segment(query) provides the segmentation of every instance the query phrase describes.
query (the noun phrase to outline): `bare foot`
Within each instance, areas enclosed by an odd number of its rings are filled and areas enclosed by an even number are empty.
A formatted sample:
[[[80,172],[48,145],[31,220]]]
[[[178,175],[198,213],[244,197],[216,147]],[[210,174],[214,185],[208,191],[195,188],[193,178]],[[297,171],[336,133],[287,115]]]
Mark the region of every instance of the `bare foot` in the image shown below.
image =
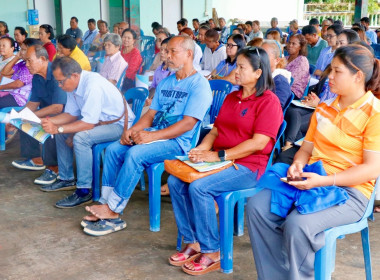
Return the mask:
[[[376,206],[376,208],[375,206],[373,212],[376,213],[380,213],[380,206]]]
[[[164,195],[168,195],[170,194],[168,186],[168,184],[165,184],[161,186],[161,195],[166,196]]]
[[[103,204],[105,205],[98,205],[86,206],[86,211],[90,212],[95,216],[100,219],[115,219],[119,217],[119,214],[114,212],[111,210],[110,209],[107,204]]]
[[[99,218],[93,215],[88,215],[84,217],[83,220],[90,221],[95,222],[93,221],[98,221],[99,219]]]
[[[217,252],[213,253],[205,253],[201,255],[203,255],[209,258],[215,262],[220,261],[220,252]],[[195,270],[195,268],[192,262],[188,262],[184,264],[185,267],[190,270]]]
[[[187,244],[186,248],[187,247],[192,248],[194,250],[198,252],[200,252],[200,247],[199,243],[195,243],[191,244]],[[181,259],[181,255],[179,255],[179,252],[177,252],[170,257],[173,261],[179,261]]]

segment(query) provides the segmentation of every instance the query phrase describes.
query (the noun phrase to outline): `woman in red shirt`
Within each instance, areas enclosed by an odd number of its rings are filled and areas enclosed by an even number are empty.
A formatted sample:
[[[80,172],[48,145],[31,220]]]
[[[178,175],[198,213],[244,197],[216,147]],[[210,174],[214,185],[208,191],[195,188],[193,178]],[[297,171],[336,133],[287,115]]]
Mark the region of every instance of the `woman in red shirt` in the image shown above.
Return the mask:
[[[237,64],[235,76],[237,84],[241,86],[239,90],[227,95],[212,129],[199,146],[191,150],[188,155],[191,162],[214,162],[226,160],[234,161],[237,168],[233,166],[217,173],[194,181],[188,184],[173,176],[169,176],[168,183],[175,217],[179,232],[184,238],[184,242],[188,245],[180,252],[172,255],[169,259],[170,264],[177,266],[182,266],[183,271],[192,275],[200,275],[220,268],[220,253],[218,225],[214,203],[214,198],[225,192],[234,191],[254,187],[258,179],[264,172],[280,126],[283,120],[283,115],[279,99],[270,89],[273,87],[270,64],[267,53],[263,49],[255,48],[243,49],[237,54]]]
[[[123,31],[122,36],[122,47],[121,54],[128,64],[128,68],[126,72],[126,76],[123,83],[122,88],[123,92],[131,88],[135,87],[135,78],[138,71],[142,63],[142,58],[139,50],[134,46],[137,38],[137,34],[133,30],[128,28]]]
[[[54,57],[56,53],[56,49],[54,45],[51,41],[53,38],[54,40],[54,32],[52,26],[48,24],[44,24],[40,26],[39,31],[39,38],[43,44],[43,46],[47,51],[49,57],[49,61],[53,61]]]

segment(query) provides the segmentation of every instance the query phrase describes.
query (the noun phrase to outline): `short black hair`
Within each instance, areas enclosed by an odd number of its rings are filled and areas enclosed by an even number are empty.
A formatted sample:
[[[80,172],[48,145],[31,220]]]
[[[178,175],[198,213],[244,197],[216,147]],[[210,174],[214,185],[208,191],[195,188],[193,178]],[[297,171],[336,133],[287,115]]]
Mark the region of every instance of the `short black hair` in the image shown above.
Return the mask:
[[[74,50],[77,44],[76,40],[72,37],[69,35],[64,34],[57,37],[57,42],[63,46],[64,48],[69,49],[72,51]]]
[[[188,23],[188,20],[185,18],[181,18],[180,20],[184,21],[185,25],[189,24]]]
[[[50,41],[52,39],[54,39],[55,35],[54,36],[54,31],[52,26],[48,24],[44,24],[39,27],[42,28],[46,31],[45,32],[50,34],[49,37]]]
[[[96,23],[95,19],[91,18],[87,21],[87,23],[91,23],[96,24]]]
[[[74,16],[70,18],[73,19],[77,22],[75,23],[78,23],[78,18]]]
[[[183,19],[179,19],[181,20],[177,21],[177,26],[179,24],[183,26],[187,25],[186,24],[186,23]]]
[[[334,24],[330,26],[326,29],[329,30],[333,30],[336,35],[338,35],[343,31],[343,27],[341,25],[337,24]]]
[[[153,22],[151,25],[152,29],[156,29],[156,26],[162,26],[157,22]]]
[[[169,38],[165,38],[161,43],[161,45],[165,44],[169,44],[168,43],[172,37],[167,37]]]
[[[245,23],[246,25],[250,25],[252,27],[253,22],[251,21],[246,21]]]
[[[36,45],[41,45],[42,47],[43,43],[38,39],[32,38],[26,38],[23,42],[22,44],[24,44],[28,47]]]
[[[369,17],[364,17],[359,20],[362,22],[364,22],[369,24],[370,22],[370,21]]]
[[[303,27],[302,30],[302,35],[311,34],[309,35],[316,34],[317,34],[317,30],[315,26],[311,25],[307,25]]]
[[[21,35],[25,36],[26,38],[28,34],[26,31],[24,27],[17,26],[16,28],[15,26],[15,30],[19,30]]]
[[[317,18],[313,18],[309,20],[309,25],[319,25],[320,23],[318,19]]]
[[[195,18],[191,20],[194,21],[198,23],[199,23],[199,19],[198,18]]]
[[[1,37],[0,40],[7,40],[9,41],[12,48],[15,48],[15,40],[12,38],[8,36],[3,36],[5,37]]]
[[[212,29],[210,29],[205,33],[205,37],[210,38],[212,38],[214,42],[217,42],[219,39],[219,34],[216,30]]]
[[[63,75],[66,78],[70,77],[72,74],[76,73],[81,74],[82,70],[80,64],[72,58],[70,57],[58,57],[53,61],[52,66],[52,71],[54,71],[58,68],[60,68]]]
[[[265,50],[259,47],[251,47],[242,49],[238,52],[237,56],[244,56],[248,60],[254,71],[261,69],[262,73],[257,82],[255,86],[256,90],[255,96],[260,96],[267,90],[272,90],[274,86],[274,82],[273,82],[271,69],[268,55]]]

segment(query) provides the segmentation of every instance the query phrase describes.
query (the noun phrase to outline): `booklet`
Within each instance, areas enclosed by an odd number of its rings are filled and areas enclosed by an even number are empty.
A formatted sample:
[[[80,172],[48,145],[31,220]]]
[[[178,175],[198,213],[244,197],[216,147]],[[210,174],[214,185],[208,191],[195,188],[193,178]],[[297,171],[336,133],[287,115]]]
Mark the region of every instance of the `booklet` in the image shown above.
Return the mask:
[[[315,108],[310,106],[308,106],[304,104],[299,100],[293,100],[291,103],[296,106],[309,109],[315,110]]]
[[[40,124],[41,120],[28,108],[25,108],[19,112],[12,109],[10,113],[10,123],[16,127],[29,135],[41,143],[44,143],[51,135],[45,132]]]
[[[10,78],[4,77],[2,77],[0,84],[0,85],[4,85],[8,84],[12,82],[14,82],[14,80]],[[1,91],[12,91],[15,89],[4,89]]]
[[[187,156],[176,156],[176,158],[182,161],[186,164],[200,172],[205,172],[220,168],[231,163],[231,161],[227,161],[211,162],[205,162],[195,163],[191,162]]]

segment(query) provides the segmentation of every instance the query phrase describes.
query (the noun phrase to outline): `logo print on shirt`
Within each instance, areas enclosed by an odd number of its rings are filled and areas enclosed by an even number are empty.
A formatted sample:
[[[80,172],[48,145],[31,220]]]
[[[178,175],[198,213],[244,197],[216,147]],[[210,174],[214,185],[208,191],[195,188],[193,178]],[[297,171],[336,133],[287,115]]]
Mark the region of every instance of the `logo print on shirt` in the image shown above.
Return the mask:
[[[240,114],[243,118],[246,114],[248,110],[247,108],[243,110],[242,110]]]

